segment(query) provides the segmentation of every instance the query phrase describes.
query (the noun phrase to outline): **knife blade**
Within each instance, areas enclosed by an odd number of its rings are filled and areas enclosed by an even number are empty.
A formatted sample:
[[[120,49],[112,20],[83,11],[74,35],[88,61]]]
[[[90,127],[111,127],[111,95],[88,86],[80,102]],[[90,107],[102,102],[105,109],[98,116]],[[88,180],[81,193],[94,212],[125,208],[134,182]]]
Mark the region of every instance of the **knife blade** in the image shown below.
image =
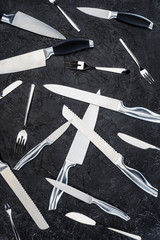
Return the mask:
[[[37,207],[26,192],[19,181],[13,173],[10,168],[7,164],[0,161],[0,173],[4,179],[8,184],[18,198],[21,202],[32,218],[39,228],[43,230],[44,230],[50,227],[49,226],[44,218],[40,212]]]
[[[87,137],[83,135],[80,131],[77,131],[65,160],[57,178],[57,180],[66,184],[68,183],[68,172],[70,168],[76,166],[76,164],[82,165],[86,155],[88,147],[90,142]],[[83,119],[85,123],[89,125],[92,129],[94,129],[98,115],[99,109],[99,107],[95,105],[90,104],[87,109],[84,115]],[[59,201],[61,196],[62,196],[63,192],[58,189],[54,187],[51,194],[49,204],[49,210],[55,210]],[[96,93],[100,95],[100,90]]]
[[[152,29],[153,27],[153,22],[146,18],[140,15],[134,14],[135,13],[124,12],[120,12],[110,11],[102,9],[97,8],[81,7],[77,7],[77,9],[89,15],[105,19],[116,19],[122,22],[126,23],[140,27],[143,27],[148,29]]]
[[[130,220],[130,217],[125,213],[119,209],[107,203],[93,197],[83,192],[72,187],[68,185],[52,179],[48,178],[45,179],[51,184],[57,188],[58,188],[64,192],[86,203],[91,204],[95,204],[101,208],[104,211],[112,215],[114,215],[118,216],[126,221]]]
[[[131,108],[124,106],[122,101],[112,98],[106,97],[101,95],[99,96],[93,93],[82,90],[61,85],[55,84],[45,84],[44,87],[53,92],[70,98],[93,104],[115,111],[122,113],[129,116],[137,118],[143,120],[158,123],[160,123],[160,114],[157,114],[145,108],[141,107],[135,107]]]
[[[103,154],[109,158],[112,163],[116,166],[132,181],[138,186],[146,192],[156,197],[158,196],[158,190],[151,185],[140,172],[125,165],[123,156],[119,153],[112,147],[94,131],[87,126],[82,120],[67,107],[64,104],[62,112],[63,115],[67,120],[72,119],[72,124],[86,136]]]
[[[15,14],[9,14],[1,13],[0,16],[0,21],[25,30],[38,34],[44,36],[59,39],[66,39],[62,34],[55,29],[39,20],[28,15],[22,12],[19,11]]]
[[[54,143],[63,133],[67,130],[71,123],[71,121],[69,121],[65,123],[57,129],[45,139],[40,143],[33,148],[24,156],[20,159],[13,169],[15,170],[19,170],[27,163],[34,159],[46,145],[50,145]]]
[[[18,80],[14,82],[9,85],[4,89],[0,92],[0,99],[4,98],[4,97],[15,89],[22,84],[22,81],[20,80]]]

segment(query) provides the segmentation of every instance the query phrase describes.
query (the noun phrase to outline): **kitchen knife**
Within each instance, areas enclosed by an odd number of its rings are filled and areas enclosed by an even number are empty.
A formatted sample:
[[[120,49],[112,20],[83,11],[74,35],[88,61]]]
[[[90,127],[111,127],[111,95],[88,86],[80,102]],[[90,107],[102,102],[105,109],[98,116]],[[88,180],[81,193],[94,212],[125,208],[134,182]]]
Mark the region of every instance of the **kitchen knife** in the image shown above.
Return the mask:
[[[105,226],[101,224],[96,222],[92,219],[91,218],[86,216],[86,215],[76,212],[70,212],[66,214],[65,215],[65,216],[80,223],[89,225],[93,226],[97,225],[95,226],[100,226],[105,227]],[[128,237],[133,238],[131,239],[141,240],[141,237],[137,235],[128,233],[129,232],[124,232],[124,231],[108,227],[106,228],[113,231],[114,231]]]
[[[114,150],[111,146],[94,131],[91,129],[77,116],[67,107],[64,104],[62,112],[63,115],[67,120],[72,119],[72,124],[79,130],[101,151],[110,159],[112,163],[116,166],[132,181],[138,186],[145,191],[155,197],[159,196],[158,195],[158,190],[151,185],[144,177],[141,173],[136,170],[129,167],[124,164],[124,159],[122,155]]]
[[[150,148],[158,150],[160,150],[160,148],[153,145],[145,142],[136,138],[135,138],[123,133],[118,133],[117,135],[123,140],[128,143],[132,145],[145,150]]]
[[[140,27],[143,27],[148,29],[152,29],[153,27],[153,22],[152,22],[148,19],[142,16],[135,14],[127,12],[120,12],[110,11],[102,9],[95,8],[83,7],[78,7],[76,8],[83,12],[89,15],[105,19],[113,19],[113,18],[125,23],[126,23]]]
[[[48,48],[42,49],[24,54],[6,59],[0,61],[0,74],[3,74],[17,72],[32,69],[46,66],[46,60],[50,58],[50,56],[54,55],[57,56],[74,53],[74,52],[94,47],[94,44],[92,40],[84,39],[72,39],[70,40],[66,40],[59,43],[53,46]]]
[[[71,146],[61,169],[57,178],[57,180],[66,184],[68,183],[68,172],[70,168],[76,166],[74,165],[78,164],[82,165],[89,146],[90,141],[79,131],[78,130],[74,138]],[[99,107],[95,105],[90,104],[87,109],[83,118],[83,121],[90,126],[90,128],[94,129],[98,115],[99,109]],[[49,206],[49,210],[57,209],[57,205],[59,200],[62,195],[63,192],[58,189],[54,188],[51,194],[50,199]],[[100,95],[100,90],[96,93]]]
[[[71,122],[69,121],[67,122],[57,129],[45,139],[40,143],[33,148],[24,156],[20,159],[16,165],[15,164],[14,170],[19,170],[27,163],[34,159],[46,145],[50,145],[56,141],[68,128],[69,127]]]
[[[30,16],[19,11],[15,14],[10,14],[0,13],[0,21],[6,23],[7,23],[13,26],[18,27],[25,30],[41,35],[48,37],[60,39],[66,39],[62,34],[55,29],[48,25]]]
[[[99,207],[104,211],[112,215],[114,215],[118,216],[126,221],[130,220],[130,217],[125,213],[119,209],[107,203],[93,197],[87,194],[68,185],[52,179],[48,178],[45,179],[51,184],[57,188],[58,188],[64,192],[86,203],[91,204],[95,204]]]
[[[116,99],[103,96],[99,96],[93,93],[65,86],[61,85],[53,84],[45,84],[44,87],[53,92],[64,96],[68,97],[85,102],[93,104],[115,111],[125,114],[129,116],[137,118],[143,120],[158,123],[160,123],[160,115],[153,112],[145,108],[139,107],[135,107],[131,108],[127,107],[124,106],[122,101]]]
[[[8,184],[18,198],[21,202],[32,218],[39,228],[43,230],[44,230],[50,227],[48,225],[47,223],[38,209],[34,203],[24,189],[19,181],[13,173],[10,168],[7,164],[0,161],[0,173],[4,179]]]
[[[21,80],[18,80],[14,82],[7,86],[4,90],[0,92],[0,99],[1,99],[11,92],[23,83],[22,82]]]

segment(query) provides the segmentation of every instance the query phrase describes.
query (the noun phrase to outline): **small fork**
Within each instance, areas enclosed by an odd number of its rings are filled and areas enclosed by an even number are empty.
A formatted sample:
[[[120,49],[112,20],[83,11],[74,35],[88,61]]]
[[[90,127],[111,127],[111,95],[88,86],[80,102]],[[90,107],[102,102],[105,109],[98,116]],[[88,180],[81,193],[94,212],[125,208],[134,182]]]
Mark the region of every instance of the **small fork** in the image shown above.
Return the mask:
[[[31,84],[31,86],[28,99],[26,111],[25,116],[23,129],[18,133],[15,146],[14,151],[16,153],[22,152],[24,146],[25,146],[27,139],[28,135],[25,129],[26,127],[27,120],[30,107],[32,99],[35,86],[35,84]]]
[[[150,84],[154,83],[155,81],[148,71],[143,67],[141,66],[138,60],[131,51],[126,45],[122,39],[119,39],[121,43],[128,52],[133,59],[137,65],[139,69],[140,73],[145,80]]]

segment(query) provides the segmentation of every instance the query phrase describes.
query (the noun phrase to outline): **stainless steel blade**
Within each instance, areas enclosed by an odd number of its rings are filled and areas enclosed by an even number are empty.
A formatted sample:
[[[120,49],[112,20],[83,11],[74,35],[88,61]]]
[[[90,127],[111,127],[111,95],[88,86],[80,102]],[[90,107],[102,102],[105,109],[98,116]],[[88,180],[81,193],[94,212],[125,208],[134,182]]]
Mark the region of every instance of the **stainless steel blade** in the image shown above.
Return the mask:
[[[107,10],[95,8],[85,7],[77,7],[77,9],[89,15],[105,19],[109,19],[111,18],[111,14],[112,12]]]
[[[22,81],[20,80],[18,80],[14,82],[5,88],[0,94],[0,99],[4,97],[11,92],[16,88],[22,84]]]
[[[70,212],[66,214],[65,215],[65,216],[78,222],[85,224],[94,226],[95,224],[96,226],[96,222],[92,219],[91,218],[86,216],[86,215],[76,212]]]

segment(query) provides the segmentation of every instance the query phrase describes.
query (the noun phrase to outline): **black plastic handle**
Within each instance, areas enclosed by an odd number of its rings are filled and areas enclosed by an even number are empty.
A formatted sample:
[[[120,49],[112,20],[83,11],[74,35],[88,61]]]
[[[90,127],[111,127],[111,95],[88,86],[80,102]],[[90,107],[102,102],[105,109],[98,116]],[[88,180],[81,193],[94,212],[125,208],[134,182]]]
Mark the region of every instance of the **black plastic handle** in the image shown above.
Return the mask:
[[[70,40],[66,40],[59,43],[53,46],[54,55],[64,55],[69,54],[82,50],[89,48],[95,47],[94,46],[93,41],[88,39],[72,39]]]
[[[2,18],[3,14],[4,13],[0,12],[0,21]]]
[[[117,16],[117,20],[121,21],[122,22],[126,23],[140,27],[149,28],[147,29],[152,29],[153,27],[153,23],[148,19],[142,16],[135,14],[132,13],[118,12]]]

